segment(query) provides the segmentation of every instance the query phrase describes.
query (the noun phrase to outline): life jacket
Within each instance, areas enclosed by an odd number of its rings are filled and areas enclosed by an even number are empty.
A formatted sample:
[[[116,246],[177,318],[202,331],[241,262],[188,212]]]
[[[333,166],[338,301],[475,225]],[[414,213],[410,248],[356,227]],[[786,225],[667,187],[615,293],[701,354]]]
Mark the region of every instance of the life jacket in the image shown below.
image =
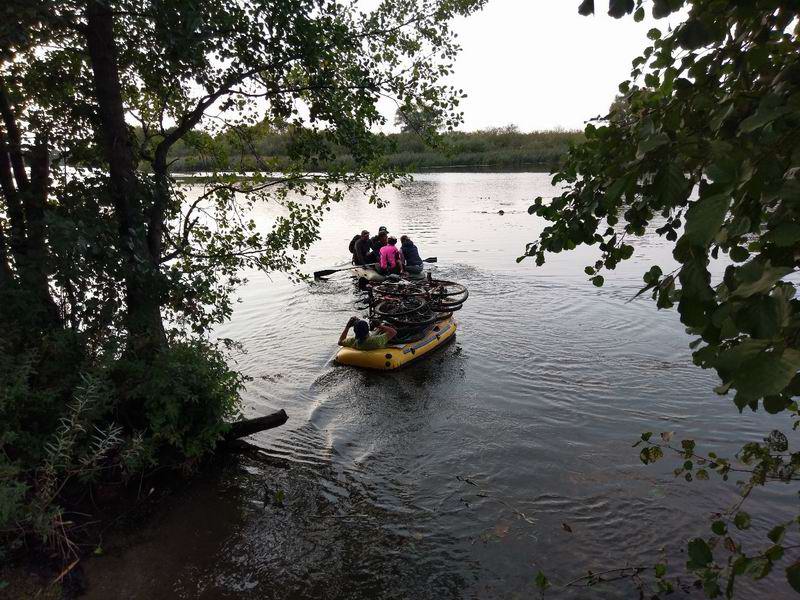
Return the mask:
[[[355,242],[361,237],[359,233],[352,238],[352,239],[349,244],[348,248],[350,253],[353,254],[355,253]]]

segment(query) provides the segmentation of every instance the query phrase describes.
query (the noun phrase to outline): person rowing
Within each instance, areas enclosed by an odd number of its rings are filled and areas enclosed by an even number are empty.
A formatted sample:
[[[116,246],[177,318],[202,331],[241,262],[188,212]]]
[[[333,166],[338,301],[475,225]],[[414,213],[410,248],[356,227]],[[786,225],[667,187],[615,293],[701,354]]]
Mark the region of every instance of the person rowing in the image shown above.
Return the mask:
[[[363,266],[377,262],[379,259],[378,255],[372,250],[370,237],[368,230],[363,230],[360,236],[355,242],[353,248],[353,264]]]

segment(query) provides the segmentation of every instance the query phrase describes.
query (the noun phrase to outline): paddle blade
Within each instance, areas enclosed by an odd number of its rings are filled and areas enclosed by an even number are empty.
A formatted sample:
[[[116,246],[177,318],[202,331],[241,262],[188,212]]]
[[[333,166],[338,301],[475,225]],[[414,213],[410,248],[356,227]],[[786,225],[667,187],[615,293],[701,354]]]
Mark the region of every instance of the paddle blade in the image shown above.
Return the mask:
[[[325,276],[330,275],[339,271],[341,269],[331,269],[327,270],[323,270],[315,272],[313,274],[314,279],[318,279]]]
[[[438,258],[436,257],[431,257],[423,260],[423,262],[428,263],[436,263],[438,262]]]

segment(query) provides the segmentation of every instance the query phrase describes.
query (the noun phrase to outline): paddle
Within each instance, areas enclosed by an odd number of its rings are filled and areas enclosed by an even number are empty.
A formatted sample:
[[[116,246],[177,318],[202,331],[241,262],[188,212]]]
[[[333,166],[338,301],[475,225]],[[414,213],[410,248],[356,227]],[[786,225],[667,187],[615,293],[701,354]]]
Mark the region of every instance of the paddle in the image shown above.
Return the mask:
[[[371,263],[364,265],[356,265],[348,267],[332,269],[323,270],[319,271],[313,273],[313,277],[316,279],[333,274],[334,273],[360,268],[371,267],[376,265],[380,263]],[[423,263],[434,263],[438,262],[437,257],[431,257],[429,258],[423,259]]]

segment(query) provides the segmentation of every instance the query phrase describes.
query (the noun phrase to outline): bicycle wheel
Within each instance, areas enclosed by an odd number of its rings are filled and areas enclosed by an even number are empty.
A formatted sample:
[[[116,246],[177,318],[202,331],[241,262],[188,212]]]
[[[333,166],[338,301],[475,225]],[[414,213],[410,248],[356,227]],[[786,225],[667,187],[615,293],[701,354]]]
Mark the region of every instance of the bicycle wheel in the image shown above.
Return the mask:
[[[373,287],[373,292],[378,295],[395,297],[418,296],[423,296],[428,292],[422,287],[414,284],[400,283],[382,283]]]
[[[395,326],[408,328],[413,327],[420,327],[432,324],[437,321],[437,315],[428,309],[424,309],[419,311],[405,315],[385,317],[385,320]]]
[[[465,301],[469,294],[468,290],[464,285],[450,281],[440,280],[433,280],[426,285],[430,293],[439,297],[454,298],[463,296]]]
[[[402,297],[385,299],[378,302],[374,305],[374,310],[377,315],[384,317],[399,317],[404,315],[408,315],[421,310],[425,307],[426,302],[421,297],[412,296],[410,297]]]
[[[438,313],[451,313],[460,310],[464,305],[460,303],[456,304],[438,304],[434,302],[430,302],[429,306],[432,311]]]

